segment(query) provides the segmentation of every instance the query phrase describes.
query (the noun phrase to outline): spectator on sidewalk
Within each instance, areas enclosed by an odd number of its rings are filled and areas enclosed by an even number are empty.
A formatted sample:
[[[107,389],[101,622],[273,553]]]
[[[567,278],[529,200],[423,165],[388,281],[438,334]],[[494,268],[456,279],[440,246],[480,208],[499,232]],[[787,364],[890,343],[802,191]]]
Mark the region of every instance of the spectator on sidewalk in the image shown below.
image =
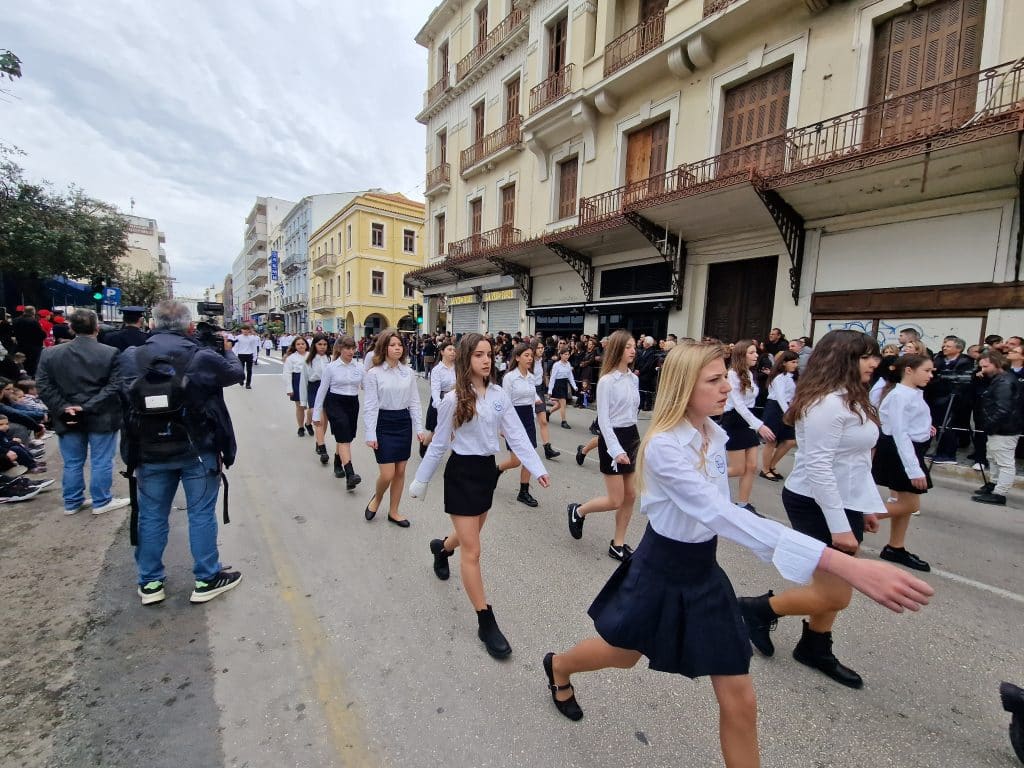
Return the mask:
[[[1013,487],[1016,472],[1015,451],[1023,426],[1020,408],[1020,384],[1016,376],[1009,372],[1009,363],[1004,355],[993,350],[985,353],[978,359],[982,374],[988,378],[990,383],[983,395],[983,408],[986,428],[988,457],[994,467],[993,482],[989,482],[980,487],[971,499],[976,502],[995,505],[1005,505],[1007,492]]]
[[[934,377],[924,393],[932,414],[933,425],[938,429],[942,428],[948,410],[949,420],[944,431],[939,432],[933,459],[935,464],[955,464],[958,446],[961,436],[966,440],[969,434],[972,407],[971,398],[974,361],[964,353],[966,345],[963,339],[953,336],[944,339],[940,353],[934,356]]]
[[[799,337],[789,341],[789,350],[795,352],[798,356],[798,373],[802,373],[805,369],[813,351],[806,337]]]
[[[765,351],[772,356],[773,360],[778,353],[789,350],[789,342],[780,328],[772,328],[769,333],[767,342],[765,342],[764,347]]]
[[[119,395],[120,375],[117,349],[98,343],[99,324],[96,312],[86,309],[77,309],[70,316],[70,325],[76,336],[72,341],[46,349],[38,363],[37,388],[53,419],[64,464],[62,485],[65,514],[74,514],[91,505],[94,516],[129,505],[129,499],[114,497],[112,493],[113,467],[118,432],[123,421]],[[90,502],[85,499],[84,467],[87,457],[90,461]]]
[[[13,320],[12,325],[13,334],[16,339],[18,351],[25,355],[24,367],[29,375],[34,376],[47,335],[40,324],[37,317],[35,307],[31,306],[25,306],[21,315]]]

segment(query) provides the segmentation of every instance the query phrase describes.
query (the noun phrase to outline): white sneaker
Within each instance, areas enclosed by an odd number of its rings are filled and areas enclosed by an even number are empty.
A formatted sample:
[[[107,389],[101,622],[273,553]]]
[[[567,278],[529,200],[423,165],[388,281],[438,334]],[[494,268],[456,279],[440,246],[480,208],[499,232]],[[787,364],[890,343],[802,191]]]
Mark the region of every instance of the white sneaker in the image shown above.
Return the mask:
[[[98,515],[127,507],[131,503],[129,498],[120,498],[114,497],[107,504],[93,508],[92,513],[94,515]]]
[[[89,508],[93,503],[87,499],[76,507],[71,509],[64,509],[64,514],[70,516]]]

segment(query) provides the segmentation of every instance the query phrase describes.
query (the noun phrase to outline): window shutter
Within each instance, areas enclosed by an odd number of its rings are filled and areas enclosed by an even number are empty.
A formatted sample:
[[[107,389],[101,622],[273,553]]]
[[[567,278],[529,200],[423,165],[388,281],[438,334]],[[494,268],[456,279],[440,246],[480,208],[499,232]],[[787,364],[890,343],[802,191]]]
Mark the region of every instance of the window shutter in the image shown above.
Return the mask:
[[[786,65],[727,91],[725,101],[723,125],[722,151],[726,152],[779,135],[785,131],[789,107],[792,72],[791,65]]]
[[[502,227],[514,227],[515,223],[515,184],[502,188]]]
[[[559,164],[559,206],[558,215],[559,219],[567,218],[576,214],[576,200],[578,165],[578,157],[574,157]]]

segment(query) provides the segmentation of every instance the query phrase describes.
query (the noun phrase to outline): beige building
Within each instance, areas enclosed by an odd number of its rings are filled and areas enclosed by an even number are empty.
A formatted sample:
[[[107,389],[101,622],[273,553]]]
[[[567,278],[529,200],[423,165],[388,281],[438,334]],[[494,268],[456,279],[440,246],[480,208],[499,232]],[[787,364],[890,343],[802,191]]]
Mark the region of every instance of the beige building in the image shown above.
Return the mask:
[[[444,0],[415,38],[429,50],[428,88],[418,119],[426,128],[429,265],[407,278],[424,292],[430,324],[445,306],[449,329],[605,333],[621,326],[658,336],[764,337],[773,325],[792,336],[858,326],[888,338],[898,327],[917,325],[932,348],[950,331],[973,342],[986,332],[1018,333],[1024,329],[1019,136],[1024,125],[1024,3],[1008,0],[548,0],[530,2]]]
[[[270,312],[277,309],[282,297],[278,284],[280,280],[280,222],[296,203],[272,197],[257,197],[245,220],[245,229],[242,248],[233,265],[233,308],[236,319],[264,324]]]
[[[416,331],[418,326],[411,308],[422,301],[422,297],[405,279],[407,274],[422,267],[426,262],[426,244],[423,239],[424,205],[398,194],[373,190],[358,194],[311,233],[308,242],[309,305],[312,313],[310,327],[327,332],[344,332],[358,338],[391,327],[406,331]]]
[[[140,273],[155,273],[169,281],[170,274],[164,246],[166,239],[165,233],[159,230],[156,220],[128,214],[122,216],[127,222],[128,251],[120,261],[129,268]]]

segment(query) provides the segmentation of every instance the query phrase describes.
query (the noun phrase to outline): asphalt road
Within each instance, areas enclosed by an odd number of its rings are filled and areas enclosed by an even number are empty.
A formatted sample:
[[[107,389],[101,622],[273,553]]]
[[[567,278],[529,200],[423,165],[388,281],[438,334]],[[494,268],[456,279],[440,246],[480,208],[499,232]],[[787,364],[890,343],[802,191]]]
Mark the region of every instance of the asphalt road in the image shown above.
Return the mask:
[[[257,366],[253,391],[232,388],[227,395],[238,435],[239,461],[229,474],[232,523],[220,529],[222,559],[244,572],[240,587],[202,607],[188,605],[191,575],[183,511],[173,515],[166,603],[143,609],[134,593],[134,571],[123,527],[105,560],[97,592],[50,764],[65,766],[419,766],[718,766],[717,710],[710,684],[636,668],[579,675],[574,681],[586,717],[575,725],[556,714],[547,691],[540,658],[594,632],[585,610],[616,564],[605,554],[612,529],[611,514],[589,517],[582,542],[568,537],[565,504],[594,495],[604,487],[594,459],[577,468],[574,446],[584,440],[591,415],[571,410],[572,430],[551,429],[561,458],[548,462],[553,487],[532,490],[542,505],[533,511],[515,502],[518,477],[503,476],[484,532],[483,565],[489,600],[515,652],[501,663],[485,654],[453,557],[451,581],[439,582],[432,573],[428,541],[449,529],[442,507],[440,469],[425,502],[403,500],[411,529],[362,519],[376,470],[369,449],[356,443],[355,464],[365,482],[352,493],[315,459],[313,438],[298,438],[276,364]],[[852,692],[797,664],[788,654],[800,633],[799,619],[782,620],[774,638],[779,651],[772,660],[755,657],[752,668],[758,693],[762,757],[764,766],[980,767],[1017,765],[1006,736],[1007,717],[998,704],[999,680],[1024,681],[1024,503],[1004,510],[972,504],[962,488],[938,487],[925,497],[923,514],[913,520],[908,546],[933,564],[934,602],[920,614],[895,616],[858,595],[836,625],[835,652],[866,679],[865,689]],[[740,595],[785,587],[781,577],[742,548],[723,541],[719,557]],[[784,520],[779,486],[758,479],[752,500],[766,515]],[[873,558],[886,540],[869,534],[864,555]],[[638,543],[645,521],[636,514],[628,541]]]

